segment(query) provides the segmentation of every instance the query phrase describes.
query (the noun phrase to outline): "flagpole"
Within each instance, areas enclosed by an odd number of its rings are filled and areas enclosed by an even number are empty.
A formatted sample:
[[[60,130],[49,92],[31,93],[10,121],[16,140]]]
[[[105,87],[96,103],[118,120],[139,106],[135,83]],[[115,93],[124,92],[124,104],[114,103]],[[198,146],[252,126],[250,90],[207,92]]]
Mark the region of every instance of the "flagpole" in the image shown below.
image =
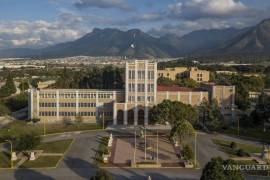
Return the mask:
[[[158,150],[159,146],[158,141],[158,129],[157,132],[157,165],[158,163],[158,158],[159,160],[158,154],[159,154]]]
[[[146,160],[146,126],[145,129],[145,134],[144,132],[145,140],[145,162]]]

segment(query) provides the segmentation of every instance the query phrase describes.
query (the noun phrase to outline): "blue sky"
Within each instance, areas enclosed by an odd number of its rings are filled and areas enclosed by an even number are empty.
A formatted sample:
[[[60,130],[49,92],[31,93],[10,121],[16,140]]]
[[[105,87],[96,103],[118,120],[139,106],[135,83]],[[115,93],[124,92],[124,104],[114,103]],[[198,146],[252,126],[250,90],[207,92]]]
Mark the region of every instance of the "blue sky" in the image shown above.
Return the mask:
[[[254,25],[266,18],[270,18],[270,12],[267,11],[270,7],[270,0],[0,0],[0,48],[27,47],[45,47],[56,43],[68,41],[76,39],[91,31],[96,27],[103,28],[110,27],[125,30],[133,28],[138,28],[155,36],[161,36],[167,34],[174,34],[181,36],[192,31],[201,29],[240,28]]]

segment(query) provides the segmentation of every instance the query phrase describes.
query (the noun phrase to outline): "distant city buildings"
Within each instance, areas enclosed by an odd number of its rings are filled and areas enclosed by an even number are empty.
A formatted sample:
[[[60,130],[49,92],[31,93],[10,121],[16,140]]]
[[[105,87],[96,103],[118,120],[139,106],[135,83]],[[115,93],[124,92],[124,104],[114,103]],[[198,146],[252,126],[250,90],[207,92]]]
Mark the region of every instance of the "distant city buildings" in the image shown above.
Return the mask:
[[[178,77],[184,77],[192,79],[195,81],[199,83],[204,82],[208,82],[209,80],[210,72],[205,70],[201,70],[196,67],[176,67],[174,68],[166,68],[163,70],[158,70],[158,77],[163,77],[168,78],[172,80],[174,80]]]
[[[235,90],[234,86],[218,86],[208,83],[200,88],[194,89],[186,88],[175,86],[157,86],[158,71],[156,62],[138,60],[125,63],[125,89],[115,90],[77,89],[29,89],[29,119],[38,118],[47,122],[57,122],[65,120],[74,120],[79,117],[88,122],[98,122],[111,120],[116,125],[149,125],[149,111],[151,107],[160,103],[165,100],[179,101],[194,106],[198,106],[205,100],[210,101],[216,99],[221,109],[222,114],[230,118],[234,117],[234,110]],[[191,68],[188,74],[196,79],[197,77],[202,78],[197,81],[201,82],[209,80],[209,73]],[[196,74],[204,74],[198,77]]]

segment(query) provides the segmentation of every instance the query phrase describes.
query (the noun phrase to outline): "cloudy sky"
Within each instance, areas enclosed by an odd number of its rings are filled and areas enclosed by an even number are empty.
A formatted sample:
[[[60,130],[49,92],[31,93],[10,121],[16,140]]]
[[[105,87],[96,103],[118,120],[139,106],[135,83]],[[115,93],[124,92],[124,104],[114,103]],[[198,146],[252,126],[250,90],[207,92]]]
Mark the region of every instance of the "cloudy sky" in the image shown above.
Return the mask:
[[[87,33],[91,32],[95,27],[102,28],[118,28],[124,30],[134,28],[138,28],[155,36],[161,36],[168,33],[176,34],[180,36],[192,31],[200,29],[217,29],[233,27],[240,28],[254,25],[266,18],[270,18],[270,0],[0,0],[0,49],[6,48],[23,47],[39,48],[58,43],[76,39]]]

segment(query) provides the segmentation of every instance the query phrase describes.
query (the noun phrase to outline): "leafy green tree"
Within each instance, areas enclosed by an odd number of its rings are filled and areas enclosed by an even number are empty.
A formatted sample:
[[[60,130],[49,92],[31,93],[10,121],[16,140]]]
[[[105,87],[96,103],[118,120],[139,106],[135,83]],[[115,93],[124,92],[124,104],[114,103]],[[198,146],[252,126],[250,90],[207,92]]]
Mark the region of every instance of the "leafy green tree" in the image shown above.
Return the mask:
[[[187,160],[193,160],[194,158],[194,154],[190,145],[185,145],[183,148],[183,155],[186,161]]]
[[[25,134],[19,137],[16,147],[17,150],[21,151],[25,151],[34,150],[34,148],[35,148],[39,145],[41,140],[40,137],[33,133],[29,134]]]
[[[222,168],[223,160],[220,157],[216,158],[212,158],[210,162],[209,161],[203,169],[202,175],[200,179],[203,180],[226,180],[223,167]]]
[[[264,93],[262,93],[259,97],[259,99],[254,111],[250,113],[250,118],[254,126],[255,125],[262,125],[266,122],[269,122],[270,116],[270,96],[269,96]]]
[[[170,132],[170,139],[176,140],[178,137],[181,143],[185,137],[188,136],[192,135],[194,133],[194,129],[191,123],[188,121],[184,119],[179,119],[179,120],[175,125],[174,123]]]
[[[175,83],[176,82],[168,78],[164,77],[159,77],[157,81],[158,85],[166,85],[164,86],[174,85]]]
[[[28,103],[28,98],[27,93],[23,93],[12,97],[5,100],[5,105],[12,111],[16,111],[21,109],[27,107]]]
[[[222,114],[221,113],[220,109],[216,100],[213,100],[210,102],[204,99],[202,103],[200,104],[199,109],[199,117],[203,125],[204,126],[211,130],[216,130],[220,128],[224,125],[224,119]]]
[[[8,73],[8,76],[7,76],[5,85],[1,87],[0,92],[0,97],[7,97],[15,93],[16,93],[16,89],[15,84],[12,77],[10,73]]]
[[[19,87],[22,92],[27,91],[25,90],[29,89],[29,85],[28,82],[24,81],[20,83]]]
[[[191,88],[195,88],[199,86],[199,84],[194,80],[190,78],[179,78],[181,79],[177,79],[176,82],[177,84],[183,87]]]
[[[91,177],[90,180],[112,180],[112,178],[106,171],[99,169],[96,173],[96,175]]]
[[[236,162],[232,160],[225,160],[225,162],[222,158],[218,157],[216,158],[212,158],[210,162],[208,162],[204,168],[200,179],[203,180],[244,180],[244,177],[241,171],[237,170],[231,170],[224,168],[236,164]]]

